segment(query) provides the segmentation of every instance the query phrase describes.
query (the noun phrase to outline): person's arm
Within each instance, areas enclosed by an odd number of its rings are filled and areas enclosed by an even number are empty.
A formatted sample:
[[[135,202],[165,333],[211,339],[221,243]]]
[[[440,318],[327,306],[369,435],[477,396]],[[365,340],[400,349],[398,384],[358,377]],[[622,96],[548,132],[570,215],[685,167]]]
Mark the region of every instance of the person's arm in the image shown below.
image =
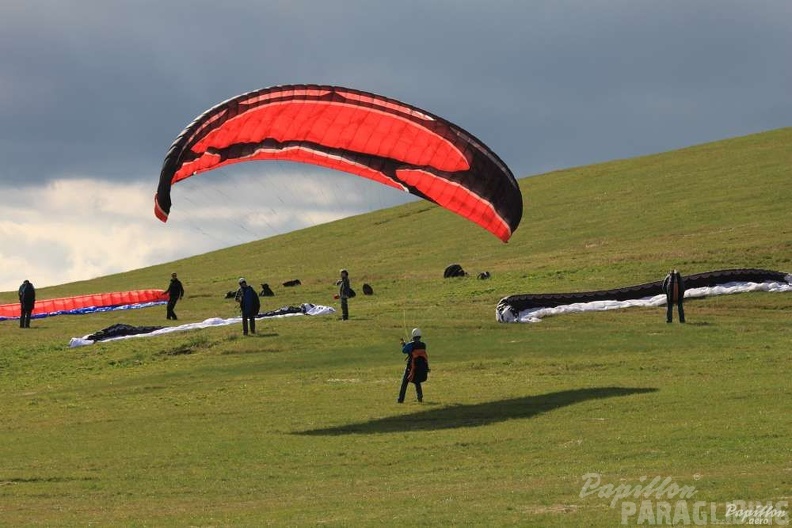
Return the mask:
[[[348,298],[349,294],[349,282],[348,278],[347,278],[342,279],[342,280],[339,294],[341,298]]]

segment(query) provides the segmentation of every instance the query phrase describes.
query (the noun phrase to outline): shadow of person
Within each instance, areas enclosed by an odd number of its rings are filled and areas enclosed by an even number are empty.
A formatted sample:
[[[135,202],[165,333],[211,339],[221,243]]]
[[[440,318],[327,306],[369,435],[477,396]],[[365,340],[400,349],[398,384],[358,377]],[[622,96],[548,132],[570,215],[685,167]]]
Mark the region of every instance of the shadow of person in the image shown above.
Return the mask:
[[[477,427],[507,420],[528,418],[573,404],[590,400],[655,392],[659,389],[652,388],[595,387],[561,391],[540,395],[466,405],[462,404],[408,414],[388,417],[359,423],[295,432],[291,434],[318,436],[385,433],[415,431],[426,431],[467,427]]]

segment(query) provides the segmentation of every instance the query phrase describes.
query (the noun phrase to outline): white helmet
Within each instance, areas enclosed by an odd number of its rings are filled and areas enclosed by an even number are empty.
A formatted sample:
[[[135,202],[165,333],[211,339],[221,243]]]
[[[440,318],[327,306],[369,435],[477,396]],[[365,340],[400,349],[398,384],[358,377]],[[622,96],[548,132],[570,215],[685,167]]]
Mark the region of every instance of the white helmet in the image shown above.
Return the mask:
[[[420,329],[418,328],[414,328],[411,333],[411,334],[413,338],[420,337],[421,337],[422,334]]]
[[[246,283],[246,280],[243,278],[239,278],[238,283],[241,284]]]

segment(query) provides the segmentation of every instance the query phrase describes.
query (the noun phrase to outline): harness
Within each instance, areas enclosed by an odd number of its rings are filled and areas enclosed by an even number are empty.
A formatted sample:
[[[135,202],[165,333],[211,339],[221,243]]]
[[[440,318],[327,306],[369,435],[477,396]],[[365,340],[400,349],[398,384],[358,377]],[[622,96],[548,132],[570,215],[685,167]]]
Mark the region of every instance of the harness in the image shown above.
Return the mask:
[[[425,348],[414,348],[410,354],[409,359],[409,373],[407,378],[409,382],[413,382],[414,376],[416,369],[416,358],[423,358],[428,369],[428,357]]]

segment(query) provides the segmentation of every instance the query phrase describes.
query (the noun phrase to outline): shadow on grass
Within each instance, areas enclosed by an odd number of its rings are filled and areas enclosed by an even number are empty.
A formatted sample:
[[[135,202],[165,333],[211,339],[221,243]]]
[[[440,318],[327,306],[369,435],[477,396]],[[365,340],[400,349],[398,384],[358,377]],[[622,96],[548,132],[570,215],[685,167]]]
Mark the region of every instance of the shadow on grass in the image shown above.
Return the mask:
[[[590,400],[655,392],[659,389],[652,388],[596,387],[562,391],[540,395],[468,405],[456,405],[442,408],[395,416],[353,424],[296,432],[292,434],[319,436],[384,433],[414,431],[424,431],[481,426],[508,420],[528,418],[566,406]]]

